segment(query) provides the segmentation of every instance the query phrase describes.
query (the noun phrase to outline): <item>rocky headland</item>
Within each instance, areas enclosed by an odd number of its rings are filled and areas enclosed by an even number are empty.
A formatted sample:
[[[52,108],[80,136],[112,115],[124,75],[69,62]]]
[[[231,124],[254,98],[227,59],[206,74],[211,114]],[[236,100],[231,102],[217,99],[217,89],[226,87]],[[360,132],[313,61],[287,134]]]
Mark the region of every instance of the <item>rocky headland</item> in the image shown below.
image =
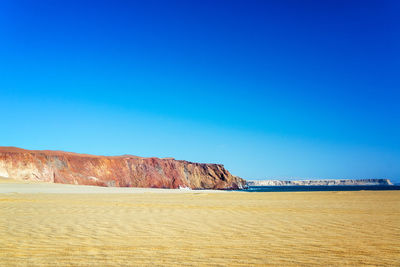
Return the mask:
[[[39,150],[28,150],[12,147],[0,147],[0,177],[10,177],[20,180],[39,181],[55,183],[85,185],[92,185],[112,187],[135,187],[158,188],[179,188],[202,189],[241,189],[246,185],[246,181],[229,173],[222,164],[212,164],[196,163],[170,158],[148,158],[129,155],[117,156],[100,156],[59,151]]]
[[[321,186],[352,185],[393,185],[389,179],[322,179],[320,180],[285,180],[287,181],[281,180],[251,180],[247,181],[247,186]]]

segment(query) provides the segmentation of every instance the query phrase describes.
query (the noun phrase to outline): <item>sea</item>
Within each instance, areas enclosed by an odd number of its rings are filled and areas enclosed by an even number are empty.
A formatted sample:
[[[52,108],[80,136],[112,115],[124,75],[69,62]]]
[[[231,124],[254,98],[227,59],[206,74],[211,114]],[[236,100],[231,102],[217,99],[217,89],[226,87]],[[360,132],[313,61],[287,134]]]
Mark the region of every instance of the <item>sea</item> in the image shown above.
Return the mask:
[[[339,186],[251,186],[248,188],[239,191],[256,192],[294,192],[317,191],[353,191],[374,190],[372,191],[381,190],[400,190],[400,185],[361,185],[347,186],[343,186],[337,185]]]

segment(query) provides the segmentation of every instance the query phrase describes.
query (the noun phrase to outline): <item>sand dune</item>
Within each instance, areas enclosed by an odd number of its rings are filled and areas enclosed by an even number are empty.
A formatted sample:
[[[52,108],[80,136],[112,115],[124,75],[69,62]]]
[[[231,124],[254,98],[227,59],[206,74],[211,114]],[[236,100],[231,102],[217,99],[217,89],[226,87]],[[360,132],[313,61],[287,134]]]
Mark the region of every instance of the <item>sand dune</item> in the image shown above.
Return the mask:
[[[227,192],[219,194],[195,191],[182,194],[160,194],[154,193],[132,194],[34,194],[6,193],[0,194],[0,266],[95,266],[160,265],[186,265],[190,266],[205,265],[228,266],[265,265],[377,265],[400,266],[400,191],[261,193]],[[1,183],[0,188],[7,184]]]

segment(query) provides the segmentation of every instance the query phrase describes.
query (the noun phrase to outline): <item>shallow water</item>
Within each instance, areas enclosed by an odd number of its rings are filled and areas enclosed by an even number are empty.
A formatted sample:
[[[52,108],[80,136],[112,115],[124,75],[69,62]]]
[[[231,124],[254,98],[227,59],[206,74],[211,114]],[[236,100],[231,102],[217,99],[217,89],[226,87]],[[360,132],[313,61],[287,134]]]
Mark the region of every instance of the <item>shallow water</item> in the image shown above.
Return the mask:
[[[357,185],[353,186],[252,186],[247,189],[240,191],[255,192],[296,192],[319,191],[352,191],[371,190],[375,191],[379,190],[400,190],[400,186],[396,185],[384,185],[360,186]]]

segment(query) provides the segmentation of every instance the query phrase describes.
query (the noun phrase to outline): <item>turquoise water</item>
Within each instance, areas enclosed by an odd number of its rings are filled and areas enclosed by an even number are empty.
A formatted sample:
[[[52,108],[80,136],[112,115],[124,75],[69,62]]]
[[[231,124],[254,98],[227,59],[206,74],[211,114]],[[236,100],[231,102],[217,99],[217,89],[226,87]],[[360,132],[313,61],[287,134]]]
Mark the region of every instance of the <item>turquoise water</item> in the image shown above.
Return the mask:
[[[377,186],[252,186],[246,189],[240,191],[257,192],[294,192],[315,191],[349,191],[372,190],[400,190],[400,186],[396,185],[381,185]]]

